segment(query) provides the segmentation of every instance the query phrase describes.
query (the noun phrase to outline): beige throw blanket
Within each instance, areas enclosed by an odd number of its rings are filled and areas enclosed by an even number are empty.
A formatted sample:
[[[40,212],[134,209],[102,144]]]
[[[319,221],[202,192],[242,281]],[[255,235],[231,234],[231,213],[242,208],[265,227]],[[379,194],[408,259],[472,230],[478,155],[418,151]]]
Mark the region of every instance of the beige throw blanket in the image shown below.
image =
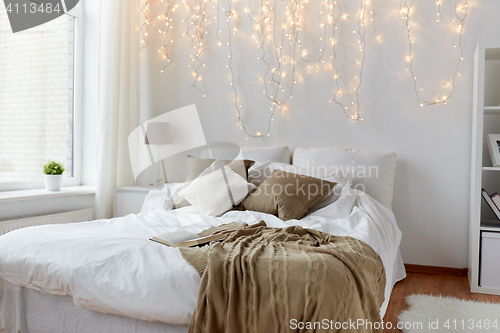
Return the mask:
[[[230,235],[222,242],[213,242],[207,246],[181,249],[184,258],[198,270],[201,280],[196,309],[188,332],[226,332],[230,333],[265,332],[382,332],[372,327],[380,324],[380,308],[384,300],[385,272],[381,259],[369,245],[350,237],[340,237],[296,226],[285,228],[270,228],[262,221],[252,226],[237,223],[209,229],[204,234],[226,232]],[[353,322],[359,324],[362,319],[366,325],[352,326]]]

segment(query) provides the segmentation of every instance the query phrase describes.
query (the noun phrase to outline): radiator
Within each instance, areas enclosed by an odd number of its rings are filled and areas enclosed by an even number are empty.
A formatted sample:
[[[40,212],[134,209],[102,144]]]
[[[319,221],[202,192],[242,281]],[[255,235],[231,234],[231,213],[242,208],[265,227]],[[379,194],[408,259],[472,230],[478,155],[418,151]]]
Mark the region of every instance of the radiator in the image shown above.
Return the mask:
[[[5,221],[0,222],[0,235],[2,235],[13,230],[27,227],[32,226],[42,225],[49,224],[57,224],[72,223],[79,222],[90,221],[94,219],[94,209],[87,209],[83,210],[62,213],[56,214],[39,216],[20,219]]]

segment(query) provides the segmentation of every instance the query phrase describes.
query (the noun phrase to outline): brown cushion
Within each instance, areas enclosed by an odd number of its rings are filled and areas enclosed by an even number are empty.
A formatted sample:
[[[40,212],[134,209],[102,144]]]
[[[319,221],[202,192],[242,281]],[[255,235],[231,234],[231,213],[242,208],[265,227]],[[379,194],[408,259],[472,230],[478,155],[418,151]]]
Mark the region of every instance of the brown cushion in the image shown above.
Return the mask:
[[[247,197],[240,205],[240,210],[249,210],[271,214],[278,216],[281,220],[299,219],[303,217],[335,187],[336,183],[307,176],[290,173],[280,170],[275,170],[265,181],[260,184],[258,188]]]
[[[187,158],[188,175],[187,176],[183,188],[185,188],[195,179],[207,168],[216,160],[214,159],[204,159],[198,158],[188,155]],[[245,179],[249,178],[248,177],[248,170],[255,162],[251,160],[234,160],[232,161],[226,160],[223,161],[235,172]],[[179,208],[192,205],[186,200],[182,198],[175,204],[175,208]]]

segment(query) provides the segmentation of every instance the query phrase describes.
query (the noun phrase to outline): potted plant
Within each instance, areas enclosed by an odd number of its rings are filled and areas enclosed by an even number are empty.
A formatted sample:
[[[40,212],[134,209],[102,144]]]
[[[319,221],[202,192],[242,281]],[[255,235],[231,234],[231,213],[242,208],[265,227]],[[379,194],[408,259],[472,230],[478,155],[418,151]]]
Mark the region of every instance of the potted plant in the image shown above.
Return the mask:
[[[63,174],[62,173],[66,170],[62,164],[55,161],[48,160],[48,161],[43,167],[44,176],[45,182],[45,186],[46,190],[51,191],[60,191],[62,187]]]

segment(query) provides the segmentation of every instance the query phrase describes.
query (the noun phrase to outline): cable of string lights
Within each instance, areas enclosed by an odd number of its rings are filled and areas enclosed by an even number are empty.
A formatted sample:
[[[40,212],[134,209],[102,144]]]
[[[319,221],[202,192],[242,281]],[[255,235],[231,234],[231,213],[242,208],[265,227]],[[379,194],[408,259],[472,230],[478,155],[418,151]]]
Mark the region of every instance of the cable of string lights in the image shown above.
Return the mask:
[[[359,91],[362,85],[362,78],[364,69],[364,65],[366,57],[366,43],[365,39],[366,31],[366,8],[369,1],[361,0],[360,5],[360,10],[357,19],[358,29],[352,32],[358,35],[358,48],[362,55],[362,60],[360,61],[356,60],[360,68],[359,74],[353,78],[358,82],[354,89],[355,100],[350,103],[354,111],[352,115],[349,114],[349,107],[339,100],[343,95],[340,89],[340,79],[339,70],[336,61],[338,56],[336,50],[337,46],[336,35],[337,26],[335,25],[331,39],[332,43],[332,63],[335,70],[334,78],[336,83],[336,89],[334,93],[334,97],[329,102],[334,102],[342,108],[346,116],[355,121],[360,121],[364,120],[360,116],[360,110]],[[373,7],[372,9],[372,14],[371,21],[374,22],[373,17]],[[334,13],[335,22],[339,19]],[[376,32],[375,24],[373,24],[374,32]]]
[[[169,32],[173,29],[173,13],[179,8],[179,4],[173,4],[172,0],[148,0],[143,2],[143,6],[142,13],[144,17],[143,23],[140,29],[142,36],[141,45],[141,50],[153,44],[148,39],[150,31],[158,32],[159,34],[164,36],[162,45],[157,51],[162,54],[167,64],[161,68],[161,74],[169,66],[173,63],[169,54],[169,48],[174,41],[170,36]],[[207,23],[205,5],[206,1],[202,0],[183,0],[183,3],[189,12],[188,17],[180,22],[185,23],[186,28],[182,36],[188,36],[191,40],[191,45],[194,50],[190,56],[192,62],[186,66],[192,69],[193,83],[189,86],[194,88],[206,98],[206,95],[197,84],[202,78],[200,71],[205,65],[201,59],[201,56],[206,49],[203,45],[203,39],[206,33],[204,25],[206,21]],[[163,11],[157,12],[152,5],[154,3],[162,4],[161,8],[166,7]]]
[[[339,2],[335,0],[323,0],[319,14],[319,25],[322,30],[319,39],[322,45],[319,49],[319,55],[314,58],[306,58],[307,52],[301,44],[300,35],[302,28],[301,9],[308,5],[309,0],[287,0],[285,7],[285,17],[282,23],[277,22],[278,18],[277,12],[278,4],[276,0],[261,0],[252,7],[253,0],[249,0],[248,5],[245,10],[250,21],[252,35],[261,53],[257,58],[265,64],[266,70],[261,79],[264,89],[263,93],[270,102],[270,111],[265,131],[250,131],[245,124],[242,114],[242,106],[235,80],[235,73],[233,67],[233,53],[232,46],[233,36],[237,33],[240,22],[233,7],[233,0],[228,0],[226,9],[218,0],[217,5],[212,7],[217,13],[215,17],[217,45],[222,46],[220,21],[226,18],[228,31],[227,44],[229,50],[227,67],[230,73],[230,84],[233,91],[233,99],[239,128],[245,132],[248,138],[255,137],[270,136],[271,123],[277,110],[286,111],[288,106],[284,103],[293,98],[293,89],[299,76],[296,70],[296,63],[297,50],[300,58],[308,64],[315,62],[317,69],[320,64],[325,64],[324,56],[327,49],[327,26],[332,25],[332,31],[330,41],[334,40],[333,28],[337,28],[338,16],[333,20],[336,5],[339,12]],[[181,22],[187,24],[183,36],[190,37],[192,46],[195,51],[191,56],[192,63],[187,66],[191,68],[194,79],[192,86],[205,96],[205,93],[196,85],[201,80],[200,69],[206,65],[199,59],[206,49],[203,45],[203,39],[206,33],[204,26],[206,20],[205,0],[183,0],[184,5],[189,11],[188,17]],[[143,5],[144,23],[141,29],[143,36],[143,48],[152,44],[146,39],[150,31],[157,31],[165,36],[163,46],[157,51],[162,53],[168,64],[161,71],[172,63],[167,49],[173,42],[168,33],[171,28],[172,14],[178,7],[168,0],[166,13],[158,16],[153,10],[151,4],[164,2],[166,0],[144,0]],[[358,19],[359,34],[364,45],[364,11],[362,10]],[[355,116],[350,117],[346,112],[347,108],[335,98],[336,103],[341,106],[347,116],[355,120],[360,120],[358,106]],[[156,18],[160,20],[165,19],[165,28],[158,28],[153,22]],[[335,64],[336,56],[331,55],[332,63],[328,66],[337,68],[335,78],[338,85],[338,69]],[[289,41],[288,53],[285,52],[285,41]],[[265,52],[269,45],[274,52]],[[285,66],[284,58],[288,58],[288,66]],[[356,100],[354,104],[359,105],[359,95]],[[254,7],[258,9],[256,13],[251,12]],[[363,0],[364,9],[368,1]],[[364,46],[359,49],[364,53]],[[360,80],[357,89],[362,85]],[[363,74],[361,69],[359,77]],[[271,65],[276,62],[276,66]]]
[[[178,4],[173,4],[171,0],[152,0],[148,1],[143,1],[143,6],[142,13],[144,20],[140,29],[142,37],[141,44],[141,50],[153,44],[148,41],[149,31],[151,30],[158,31],[159,34],[164,36],[162,46],[158,49],[158,53],[162,53],[164,61],[166,61],[166,65],[161,68],[161,73],[163,73],[166,67],[170,66],[173,62],[170,57],[168,51],[169,46],[173,41],[169,33],[173,26],[172,27],[173,22],[172,13],[178,8]],[[166,8],[163,12],[158,14],[153,11],[151,4],[156,2],[166,3]],[[156,17],[158,21],[158,25],[153,24]]]
[[[239,97],[234,78],[235,74],[232,65],[233,52],[232,47],[232,35],[236,33],[239,23],[236,14],[232,8],[232,0],[229,0],[229,9],[227,16],[234,19],[234,27],[232,27],[228,18],[228,29],[229,63],[231,86],[234,93],[234,106],[236,110],[236,115],[238,119],[237,126],[246,133],[246,138],[254,137],[270,136],[270,132],[271,124],[274,120],[274,116],[277,110],[286,111],[285,101],[293,98],[292,94],[294,85],[296,82],[296,50],[295,44],[291,40],[294,32],[297,28],[293,19],[296,15],[299,1],[295,0],[287,0],[285,6],[285,18],[282,24],[277,22],[278,19],[276,14],[277,6],[277,1],[267,1],[263,2],[255,16],[252,16],[251,5],[253,0],[250,0],[245,10],[250,21],[250,25],[252,34],[252,38],[256,43],[261,54],[256,58],[264,63],[266,70],[262,77],[261,81],[264,85],[264,89],[263,93],[270,102],[270,110],[266,130],[262,132],[258,131],[254,133],[249,131],[242,117],[242,105],[240,104]],[[266,41],[272,41],[272,47],[274,54],[268,55],[270,59],[266,59]],[[289,55],[284,54],[285,44],[287,38],[291,47],[291,51]],[[287,76],[291,78],[287,88],[285,85],[283,78]],[[284,56],[290,58],[290,66],[285,65]],[[276,68],[271,65],[272,61],[277,63]],[[291,33],[286,29],[291,29]]]
[[[203,46],[203,38],[206,33],[205,26],[205,21],[207,23],[205,5],[206,1],[202,0],[183,0],[184,5],[189,11],[188,17],[180,22],[187,24],[183,36],[187,36],[191,37],[191,45],[195,51],[194,53],[190,55],[191,63],[187,67],[192,69],[193,83],[189,86],[194,88],[198,91],[206,98],[206,94],[198,87],[197,83],[202,80],[202,76],[200,74],[200,68],[205,67],[205,63],[200,59],[202,55],[207,49]]]
[[[360,65],[360,74],[354,78],[359,81],[357,86],[354,90],[357,101],[351,103],[356,106],[354,115],[348,115],[348,108],[341,103],[337,97],[340,93],[339,86],[339,71],[336,65],[335,38],[335,30],[337,30],[337,23],[340,16],[336,14],[336,8],[340,12],[338,0],[323,0],[319,14],[319,25],[322,30],[320,41],[322,45],[319,49],[319,54],[316,58],[306,57],[309,53],[303,48],[300,38],[301,26],[301,11],[308,4],[308,0],[303,1],[287,1],[284,11],[286,15],[283,23],[277,23],[277,6],[276,1],[264,1],[260,7],[260,17],[251,15],[251,6],[252,0],[249,0],[249,4],[245,10],[249,18],[252,31],[252,37],[256,39],[257,46],[262,54],[257,59],[262,61],[268,68],[262,80],[266,89],[263,92],[272,103],[270,116],[267,123],[267,129],[265,133],[257,132],[253,134],[248,130],[241,116],[241,104],[239,104],[237,89],[234,80],[234,72],[232,68],[232,62],[231,33],[229,37],[229,62],[231,85],[234,91],[234,104],[237,111],[238,125],[246,134],[246,140],[250,137],[260,137],[264,135],[270,136],[270,126],[277,108],[283,110],[287,109],[285,103],[289,98],[293,99],[293,88],[296,81],[296,54],[298,48],[300,59],[306,62],[309,69],[311,63],[316,63],[315,67],[319,68],[320,64],[325,64],[324,56],[327,48],[327,26],[332,24],[331,40],[333,47],[332,63],[329,67],[334,67],[336,71],[335,78],[337,85],[336,95],[333,101],[341,106],[346,116],[353,120],[362,120],[359,114],[359,92],[362,82],[361,78],[365,59],[365,18],[366,6],[369,2],[365,0],[361,0],[361,7],[358,18],[358,31],[353,31],[359,35],[359,50],[363,53],[362,61],[357,61]],[[283,51],[287,37],[292,50],[290,55],[292,67],[288,73],[283,68]],[[270,59],[266,59],[265,40],[272,40],[275,59],[278,64],[276,68],[272,68]],[[286,92],[281,81],[287,74],[291,77],[290,88]],[[236,27],[239,23],[230,3],[230,9],[227,16],[235,19]],[[371,19],[375,33],[374,15],[372,6]],[[233,33],[238,29],[228,25],[228,31]],[[279,31],[275,27],[283,28]],[[283,96],[278,98],[279,93]],[[282,37],[278,41],[278,36]]]
[[[414,64],[412,47],[415,41],[412,38],[411,25],[413,22],[411,18],[411,14],[413,11],[413,6],[414,0],[401,0],[400,5],[400,11],[405,22],[407,31],[408,49],[407,61],[409,62],[409,67],[405,70],[410,73],[413,80],[413,87],[417,100],[421,107],[440,104],[446,104],[455,91],[455,85],[456,77],[462,75],[459,71],[461,62],[463,61],[463,55],[462,36],[464,28],[464,22],[467,16],[468,6],[467,0],[464,0],[464,5],[459,5],[458,0],[454,0],[454,11],[455,17],[452,21],[455,22],[458,20],[459,24],[456,31],[458,32],[458,44],[454,45],[454,47],[459,49],[459,56],[455,70],[452,79],[452,88],[450,93],[437,100],[427,100],[421,96],[423,88],[418,88],[417,79],[413,65]],[[436,3],[438,7],[438,10],[436,22],[442,22],[441,4],[441,0],[437,0]]]
[[[297,70],[297,56],[310,68],[314,63],[317,70],[323,65],[334,70],[333,78],[336,85],[333,96],[329,101],[339,105],[347,117],[356,121],[361,121],[359,91],[361,87],[366,55],[366,26],[368,5],[371,1],[370,17],[376,41],[380,41],[375,24],[375,0],[360,0],[360,6],[357,18],[357,29],[352,32],[356,36],[361,60],[355,60],[360,72],[354,78],[355,88],[341,90],[341,84],[348,85],[349,80],[341,76],[337,61],[337,30],[342,20],[347,20],[347,14],[341,11],[340,0],[322,0],[318,15],[321,31],[318,37],[321,45],[317,51],[305,50],[301,40],[303,17],[302,11],[308,8],[309,0],[249,0],[244,10],[249,20],[252,37],[259,52],[257,59],[265,65],[260,81],[264,88],[263,93],[270,104],[269,116],[265,130],[259,131],[250,131],[246,126],[243,117],[243,104],[240,100],[242,94],[238,92],[233,65],[233,40],[241,23],[232,3],[238,0],[216,0],[216,4],[211,7],[216,13],[212,22],[207,21],[206,4],[208,0],[182,0],[189,14],[182,22],[186,26],[183,35],[190,38],[193,51],[190,56],[192,62],[187,66],[192,70],[193,82],[191,86],[206,96],[197,84],[202,78],[200,72],[205,65],[201,58],[206,49],[207,32],[205,25],[215,24],[215,34],[219,46],[228,45],[228,69],[238,127],[245,132],[246,138],[255,137],[270,136],[271,124],[277,111],[285,112],[287,108],[286,102],[293,97],[293,89],[298,80],[303,81]],[[169,0],[143,0],[142,48],[152,45],[148,40],[149,32],[157,32],[163,36],[163,45],[158,49],[167,63],[160,72],[173,63],[168,53],[173,41],[169,33],[173,26],[173,13],[180,6]],[[419,96],[422,89],[418,89],[413,67],[411,29],[411,14],[414,0],[400,0],[400,10],[406,23],[409,49],[408,57],[410,64],[408,68],[414,80],[413,88],[421,106],[445,103],[455,91],[455,76],[460,76],[459,67],[463,59],[462,40],[463,24],[467,14],[467,0],[464,6],[457,5],[459,0],[455,0],[455,19],[461,23],[458,28],[459,36],[457,46],[461,52],[453,78],[453,87],[450,94],[437,101],[427,101]],[[442,0],[437,0],[438,12],[436,21],[441,23],[442,17],[441,8]],[[221,23],[225,18],[227,27],[227,40],[222,36]],[[161,4],[163,10],[158,14],[152,7],[153,3]],[[278,3],[285,14],[282,20],[278,22]],[[325,58],[328,47],[327,38],[331,45],[330,61]],[[349,96],[354,96],[354,101],[346,102]]]

